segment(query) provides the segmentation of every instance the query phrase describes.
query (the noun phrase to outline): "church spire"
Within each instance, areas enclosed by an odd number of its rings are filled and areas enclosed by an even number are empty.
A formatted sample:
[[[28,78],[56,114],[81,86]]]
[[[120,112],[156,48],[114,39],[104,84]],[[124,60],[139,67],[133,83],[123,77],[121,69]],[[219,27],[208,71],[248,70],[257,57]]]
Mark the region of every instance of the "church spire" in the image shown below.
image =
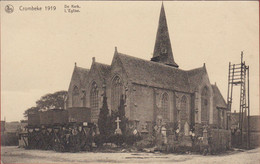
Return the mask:
[[[173,66],[178,68],[178,66],[175,62],[173,56],[170,39],[168,29],[166,17],[163,2],[162,4],[160,14],[159,23],[157,31],[156,39],[154,49],[153,58],[150,60],[153,61],[163,63],[168,65]]]

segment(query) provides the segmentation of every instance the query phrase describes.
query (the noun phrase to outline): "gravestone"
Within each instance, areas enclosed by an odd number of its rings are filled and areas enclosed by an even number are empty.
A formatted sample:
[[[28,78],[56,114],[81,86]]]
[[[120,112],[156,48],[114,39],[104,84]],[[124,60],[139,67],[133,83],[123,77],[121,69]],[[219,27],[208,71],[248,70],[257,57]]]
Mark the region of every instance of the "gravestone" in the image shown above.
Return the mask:
[[[161,128],[161,132],[163,140],[163,143],[166,144],[167,144],[167,131],[165,127],[166,126],[162,126]]]
[[[203,144],[208,145],[208,132],[206,128],[204,128],[203,133]]]
[[[120,118],[118,116],[117,119],[114,121],[117,123],[117,127],[115,131],[115,134],[122,134],[122,132],[120,128],[119,127],[119,123],[122,121],[118,119]]]
[[[184,125],[184,129],[181,136],[183,137],[180,138],[181,144],[181,145],[191,147],[192,146],[192,142],[190,134],[190,127],[187,121],[186,121]]]
[[[189,129],[190,131],[189,125],[186,121],[184,127],[184,132],[185,136],[188,136],[189,134]]]

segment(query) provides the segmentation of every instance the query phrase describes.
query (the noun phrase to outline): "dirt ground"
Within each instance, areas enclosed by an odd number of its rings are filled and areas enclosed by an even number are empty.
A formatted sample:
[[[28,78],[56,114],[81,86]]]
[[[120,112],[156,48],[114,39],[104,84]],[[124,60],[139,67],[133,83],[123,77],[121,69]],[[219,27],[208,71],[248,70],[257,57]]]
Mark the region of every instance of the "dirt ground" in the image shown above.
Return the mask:
[[[162,164],[165,163],[190,163],[194,164],[199,163],[222,163],[247,164],[260,164],[260,148],[249,150],[241,151],[243,150],[237,150],[220,155],[210,155],[206,156],[190,154],[179,155],[175,154],[151,153],[96,153],[90,152],[68,153],[60,153],[52,151],[31,150],[27,150],[11,146],[9,147],[1,147],[1,162],[4,163],[67,163],[158,163]]]

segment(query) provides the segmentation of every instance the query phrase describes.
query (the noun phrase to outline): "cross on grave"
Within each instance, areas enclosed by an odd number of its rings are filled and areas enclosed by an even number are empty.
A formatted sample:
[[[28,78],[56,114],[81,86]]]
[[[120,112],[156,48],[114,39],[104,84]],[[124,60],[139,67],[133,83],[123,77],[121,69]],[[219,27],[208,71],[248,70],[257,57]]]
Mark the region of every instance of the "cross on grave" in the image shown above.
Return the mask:
[[[119,127],[119,123],[122,121],[118,119],[120,118],[118,116],[117,119],[114,121],[117,123],[117,127],[115,131],[116,134],[122,134],[121,129]]]
[[[118,116],[117,119],[115,121],[117,124],[117,129],[119,129],[119,123],[122,121],[118,119],[120,118]]]

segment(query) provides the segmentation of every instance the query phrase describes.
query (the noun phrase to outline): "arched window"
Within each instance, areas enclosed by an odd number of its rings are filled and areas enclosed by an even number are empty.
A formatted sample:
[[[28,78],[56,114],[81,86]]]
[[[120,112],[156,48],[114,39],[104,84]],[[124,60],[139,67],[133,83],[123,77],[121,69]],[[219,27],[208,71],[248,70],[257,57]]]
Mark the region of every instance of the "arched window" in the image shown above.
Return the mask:
[[[207,87],[204,87],[201,93],[201,121],[204,122],[208,122],[209,112],[209,92]]]
[[[80,105],[78,104],[79,100],[79,90],[77,86],[74,86],[72,93],[72,106],[74,107]]]
[[[85,89],[83,92],[82,90],[83,96],[82,97],[83,107],[86,107],[86,94]]]
[[[164,93],[162,96],[162,116],[164,119],[168,119],[169,104],[169,98],[167,93]]]
[[[90,95],[90,106],[92,110],[97,111],[98,109],[98,104],[99,106],[98,99],[98,87],[96,83],[94,81],[91,86]]]
[[[121,79],[117,76],[113,79],[112,84],[112,103],[111,101],[112,105],[112,110],[117,110],[119,106],[120,102],[120,98],[123,93],[123,91],[122,93],[123,87]]]
[[[187,122],[185,121],[189,122],[188,119],[188,110],[187,106],[188,108],[187,104],[187,100],[186,96],[182,96],[181,100],[180,111],[180,119],[185,122]]]

